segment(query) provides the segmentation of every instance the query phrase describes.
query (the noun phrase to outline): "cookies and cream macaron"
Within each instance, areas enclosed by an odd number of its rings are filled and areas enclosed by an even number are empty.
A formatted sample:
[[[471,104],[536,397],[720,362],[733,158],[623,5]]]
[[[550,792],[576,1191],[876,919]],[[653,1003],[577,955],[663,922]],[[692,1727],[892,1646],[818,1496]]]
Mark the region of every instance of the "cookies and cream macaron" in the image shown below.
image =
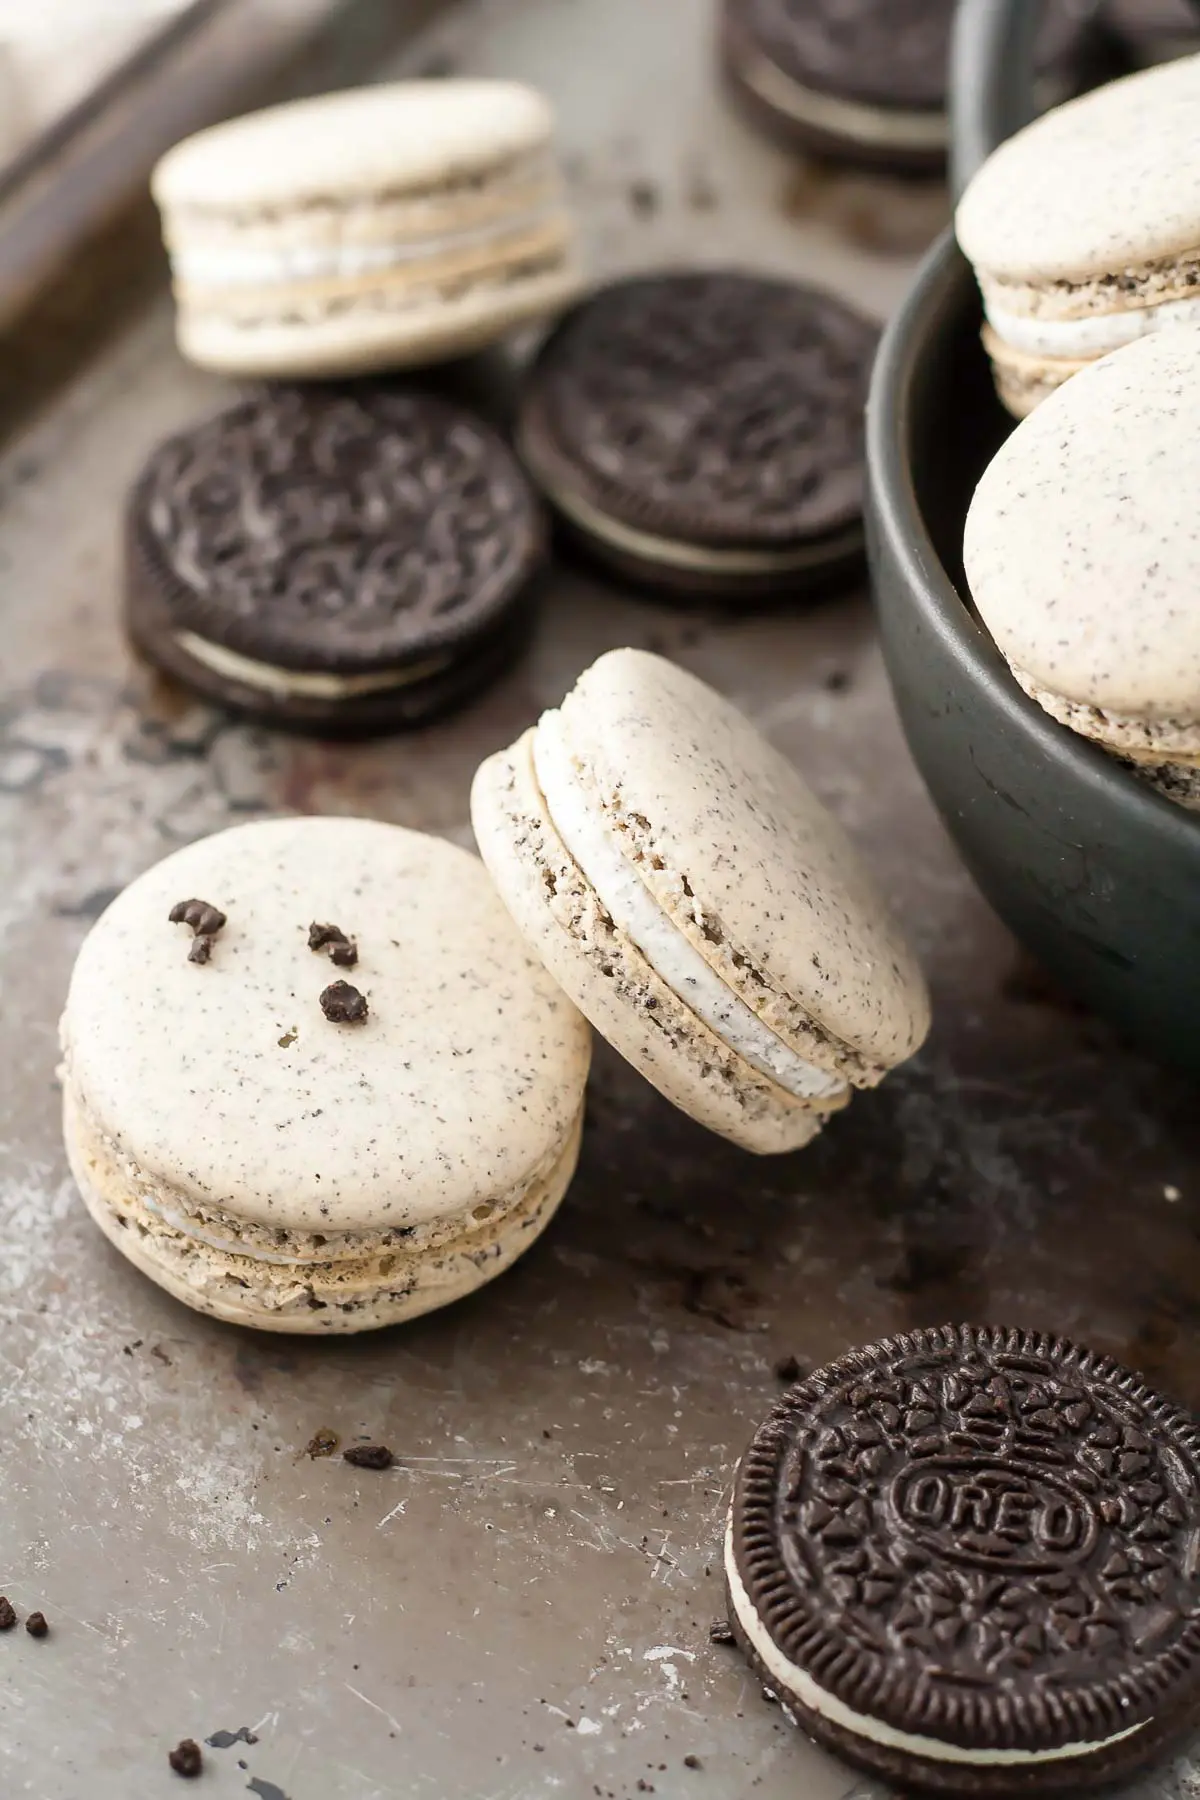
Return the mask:
[[[433,363],[480,348],[519,324],[556,310],[579,288],[573,229],[553,148],[553,116],[548,102],[534,90],[512,82],[457,79],[392,83],[294,101],[208,128],[176,146],[157,164],[152,183],[172,264],[180,349],[201,366],[247,375],[316,377]]]
[[[686,671],[649,653],[624,648],[601,656],[563,701],[515,744],[482,764],[472,790],[472,818],[482,855],[518,925],[550,972],[598,1030],[671,1101],[707,1127],[752,1151],[779,1153],[806,1143],[857,1086],[870,1086],[919,1047],[928,1026],[928,1001],[920,970],[844,834],[794,769],[729,702]]]
[[[1055,719],[1123,760],[1173,801],[1200,810],[1200,535],[1194,499],[1200,484],[1200,324],[1147,338],[1095,363],[1050,397],[1008,437],[980,481],[965,520],[964,565],[973,602],[1022,688]]]
[[[981,284],[987,321],[984,334],[1001,399],[1019,417],[1086,364],[1146,335],[1200,320],[1200,73],[1198,55],[1121,79],[1071,102],[1028,126],[998,148],[968,186],[955,214],[958,239]]]
[[[116,899],[88,933],[75,966],[62,1023],[65,1142],[72,1170],[94,1222],[129,1260],[182,1302],[222,1319],[271,1330],[309,1333],[354,1332],[403,1320],[460,1298],[501,1272],[540,1234],[564,1194],[578,1158],[590,1040],[587,1025],[522,943],[478,859],[445,841],[366,819],[303,817],[247,823],[192,844],[149,869]]]

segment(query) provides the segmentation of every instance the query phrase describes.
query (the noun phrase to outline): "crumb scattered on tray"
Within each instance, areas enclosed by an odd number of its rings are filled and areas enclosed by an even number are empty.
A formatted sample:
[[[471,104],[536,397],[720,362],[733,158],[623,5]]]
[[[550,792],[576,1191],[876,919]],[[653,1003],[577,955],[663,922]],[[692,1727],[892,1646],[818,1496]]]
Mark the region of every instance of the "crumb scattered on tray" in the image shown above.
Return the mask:
[[[345,1461],[356,1467],[377,1470],[385,1470],[391,1467],[395,1460],[393,1453],[388,1447],[381,1445],[356,1445],[344,1450],[343,1457]]]
[[[14,1628],[17,1623],[17,1614],[7,1596],[0,1596],[0,1632],[8,1631]]]
[[[340,1440],[337,1433],[328,1428],[322,1428],[316,1432],[306,1445],[304,1453],[314,1459],[329,1457],[338,1449]]]
[[[168,1762],[173,1771],[186,1778],[193,1778],[201,1774],[203,1766],[203,1757],[199,1746],[193,1739],[183,1739],[168,1755]]]
[[[43,1638],[48,1635],[49,1627],[44,1615],[40,1610],[30,1613],[26,1621],[26,1630],[28,1634],[36,1638]]]

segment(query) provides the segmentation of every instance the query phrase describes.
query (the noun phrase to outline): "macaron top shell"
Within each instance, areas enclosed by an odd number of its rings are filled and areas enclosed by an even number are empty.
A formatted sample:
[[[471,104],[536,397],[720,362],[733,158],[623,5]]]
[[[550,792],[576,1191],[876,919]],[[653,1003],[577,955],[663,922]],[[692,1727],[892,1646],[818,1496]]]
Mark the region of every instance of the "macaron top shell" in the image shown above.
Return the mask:
[[[267,208],[305,203],[339,202],[362,195],[399,194],[470,179],[547,144],[553,128],[549,105],[536,91],[514,82],[478,80],[404,81],[288,102],[210,127],[176,145],[158,164],[152,184],[155,199],[164,207]]]
[[[958,239],[967,257],[985,274],[1015,282],[1068,281],[1121,272],[1200,247],[1200,55],[1145,71],[1095,90],[1044,115],[1001,145],[971,181],[955,213]]]
[[[656,656],[630,648],[606,653],[584,674],[560,710],[569,750],[613,822],[638,854],[637,868],[663,909],[717,971],[736,984],[743,968],[869,1064],[891,1066],[914,1052],[929,1027],[928,997],[920,970],[844,832],[791,765],[732,704],[684,670]]]
[[[75,1099],[144,1175],[247,1220],[286,1229],[399,1229],[452,1214],[521,1188],[560,1155],[580,1108],[589,1059],[589,1028],[526,949],[477,858],[451,844],[387,824],[346,818],[299,818],[248,823],[192,844],[149,869],[118,897],[94,926],[78,956],[63,1022],[66,1078]],[[189,962],[190,930],[167,919],[173,905],[197,897],[228,915],[205,964]],[[331,1023],[318,997],[336,979],[346,979],[368,999],[369,1015],[358,1023]],[[335,925],[358,945],[357,965],[341,969],[307,945],[313,922]]]
[[[1008,661],[1056,695],[1113,712],[1160,720],[1200,720],[1200,521],[1195,502],[1200,486],[1200,327],[1183,327],[1141,340],[1087,367],[1042,403],[1008,438],[981,478],[967,515],[963,552],[967,579],[977,609]]]

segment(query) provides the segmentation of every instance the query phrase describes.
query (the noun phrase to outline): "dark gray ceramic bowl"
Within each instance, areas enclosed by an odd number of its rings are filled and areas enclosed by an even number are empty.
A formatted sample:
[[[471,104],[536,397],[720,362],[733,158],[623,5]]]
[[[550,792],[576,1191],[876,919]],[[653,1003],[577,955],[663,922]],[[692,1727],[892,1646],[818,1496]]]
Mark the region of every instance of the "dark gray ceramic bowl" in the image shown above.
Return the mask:
[[[1024,695],[968,607],[961,557],[964,516],[976,481],[1012,423],[997,404],[979,338],[980,306],[971,272],[948,232],[929,253],[911,293],[883,336],[868,413],[869,545],[885,656],[910,749],[970,872],[1008,926],[1065,986],[1156,1055],[1200,1073],[1200,818],[1160,798],[1101,752],[1055,723]],[[962,0],[956,46],[955,179],[960,184],[993,145],[1021,122],[1035,0]]]

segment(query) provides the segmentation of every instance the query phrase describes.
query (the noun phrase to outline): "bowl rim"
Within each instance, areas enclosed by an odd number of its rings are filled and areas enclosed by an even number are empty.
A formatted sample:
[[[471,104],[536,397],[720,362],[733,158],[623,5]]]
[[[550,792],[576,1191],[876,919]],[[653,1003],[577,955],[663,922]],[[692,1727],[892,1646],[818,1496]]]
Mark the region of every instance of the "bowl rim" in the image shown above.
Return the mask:
[[[915,391],[938,333],[933,328],[971,275],[950,225],[926,252],[906,297],[884,328],[872,373],[866,416],[870,556],[876,607],[880,606],[879,544],[884,545],[904,591],[903,605],[917,614],[973,688],[982,689],[1007,728],[1022,739],[1124,828],[1172,840],[1181,854],[1200,855],[1200,812],[1188,811],[1139,780],[1107,752],[1051,718],[1017,684],[992,639],[974,619],[937,552],[922,514],[912,468]]]

